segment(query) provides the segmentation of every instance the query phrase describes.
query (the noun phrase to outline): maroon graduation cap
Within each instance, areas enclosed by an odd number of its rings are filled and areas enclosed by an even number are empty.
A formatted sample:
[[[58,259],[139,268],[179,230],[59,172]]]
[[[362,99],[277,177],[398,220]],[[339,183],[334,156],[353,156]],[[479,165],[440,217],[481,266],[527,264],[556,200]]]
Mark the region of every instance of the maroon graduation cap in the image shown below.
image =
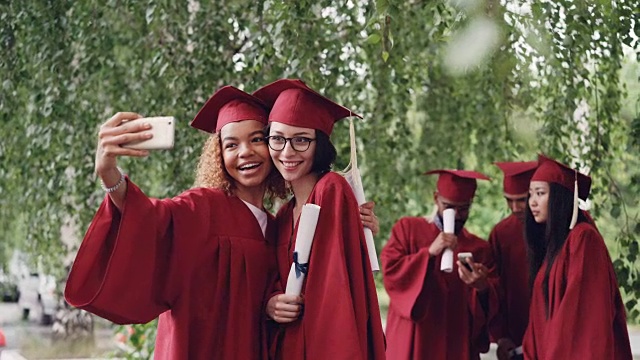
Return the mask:
[[[496,162],[495,165],[499,167],[504,174],[503,181],[503,190],[505,194],[516,195],[528,193],[530,181],[538,165],[538,161],[530,161],[526,162]]]
[[[465,170],[457,170],[440,169],[428,171],[423,175],[438,174],[437,189],[440,195],[454,202],[468,202],[473,199],[477,185],[476,179],[489,180],[490,178],[483,174],[478,172]]]
[[[293,126],[316,129],[330,135],[336,121],[351,116],[362,117],[349,109],[334,102],[308,87],[303,81],[296,79],[280,79],[255,91],[253,95],[272,107],[269,116],[269,122],[278,122]]]
[[[229,123],[246,120],[255,120],[261,122],[266,125],[268,117],[268,107],[259,99],[233,86],[224,86],[214,93],[203,106],[190,124],[193,127],[210,133],[219,132],[222,127]]]

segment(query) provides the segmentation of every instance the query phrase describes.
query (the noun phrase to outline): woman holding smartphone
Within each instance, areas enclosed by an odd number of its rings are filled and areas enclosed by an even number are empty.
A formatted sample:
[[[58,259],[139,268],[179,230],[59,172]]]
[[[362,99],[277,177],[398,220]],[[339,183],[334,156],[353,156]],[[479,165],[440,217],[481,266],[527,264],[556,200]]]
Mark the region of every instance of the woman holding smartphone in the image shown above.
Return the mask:
[[[539,159],[539,165],[531,180],[529,191],[528,207],[525,214],[525,232],[528,248],[532,289],[529,323],[523,342],[524,359],[632,359],[627,329],[625,312],[612,264],[603,238],[588,215],[578,210],[578,198],[587,199],[591,184],[590,178],[554,160],[541,155]]]
[[[276,237],[274,217],[263,208],[264,197],[284,196],[284,184],[278,172],[273,168],[263,130],[267,122],[268,109],[262,101],[234,87],[225,86],[212,96],[193,120],[191,126],[212,134],[205,143],[196,174],[196,187],[172,199],[149,199],[116,165],[119,156],[145,157],[149,151],[130,149],[121,145],[150,138],[149,126],[142,122],[127,122],[142,117],[134,113],[118,113],[101,126],[96,157],[96,171],[108,193],[94,218],[80,248],[67,282],[65,297],[69,303],[117,323],[144,323],[160,316],[155,353],[155,359],[265,359],[267,355],[264,309],[266,291],[276,279],[277,269],[274,241]],[[362,209],[362,215],[377,230],[377,222],[370,206]]]
[[[253,94],[273,107],[269,115],[268,140],[271,155],[275,166],[290,186],[294,196],[277,214],[278,232],[277,251],[280,281],[267,305],[267,315],[282,325],[273,346],[276,359],[384,359],[385,347],[375,286],[368,257],[362,222],[358,215],[358,205],[351,189],[345,179],[330,170],[337,153],[329,138],[335,121],[355,114],[312,90],[299,80],[282,79],[260,89]],[[301,301],[288,295],[282,294],[294,256],[296,229],[303,205],[308,203],[316,204],[321,207],[308,265],[308,270],[302,292],[304,311],[300,313]]]
[[[205,145],[197,172],[197,187],[170,199],[159,200],[147,197],[117,166],[117,158],[122,156],[143,157],[148,155],[148,151],[131,149],[121,146],[132,141],[149,139],[149,127],[142,124],[130,125],[127,121],[142,117],[134,113],[118,113],[101,126],[95,167],[107,193],[85,236],[68,279],[64,295],[69,303],[117,323],[147,323],[160,315],[155,352],[155,359],[264,359],[267,355],[264,307],[266,292],[277,274],[274,217],[263,208],[264,195],[283,195],[282,181],[272,165],[263,131],[269,111],[262,101],[229,85],[220,89],[210,98],[192,122],[192,126],[213,134]]]

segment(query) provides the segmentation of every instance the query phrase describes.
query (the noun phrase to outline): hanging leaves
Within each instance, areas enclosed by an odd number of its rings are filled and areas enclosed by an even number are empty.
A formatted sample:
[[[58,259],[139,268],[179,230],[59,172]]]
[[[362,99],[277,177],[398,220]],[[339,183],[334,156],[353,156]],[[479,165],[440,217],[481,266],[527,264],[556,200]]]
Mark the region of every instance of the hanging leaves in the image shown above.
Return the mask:
[[[377,246],[381,247],[393,223],[401,216],[427,214],[432,204],[433,180],[420,174],[426,170],[440,167],[476,169],[500,178],[493,161],[533,159],[539,151],[589,170],[593,178],[592,211],[607,234],[612,254],[621,254],[616,261],[618,279],[628,299],[638,298],[638,256],[627,256],[626,249],[637,249],[640,131],[637,103],[631,116],[623,115],[627,86],[638,84],[637,73],[630,85],[619,78],[625,59],[624,46],[630,46],[638,57],[638,17],[640,1],[576,2],[567,0],[527,2],[397,1],[309,1],[243,0],[230,2],[109,0],[99,5],[93,2],[64,0],[44,3],[5,2],[0,5],[0,133],[0,220],[6,237],[17,237],[16,245],[44,255],[61,274],[104,195],[94,179],[93,163],[98,125],[118,111],[136,111],[145,115],[172,115],[178,118],[176,145],[173,151],[153,153],[147,160],[125,159],[120,164],[149,195],[159,197],[173,196],[190,187],[204,136],[187,125],[208,97],[220,86],[231,83],[248,91],[281,77],[302,78],[311,86],[364,115],[364,121],[356,122],[360,160],[368,197],[375,201],[381,228]],[[498,182],[480,185],[469,227],[483,237],[505,213]],[[340,154],[348,154],[347,124],[337,124],[333,138]],[[75,240],[64,239],[59,230],[64,224],[74,229]],[[340,155],[335,169],[345,168],[349,157]],[[628,300],[630,314],[639,306]]]

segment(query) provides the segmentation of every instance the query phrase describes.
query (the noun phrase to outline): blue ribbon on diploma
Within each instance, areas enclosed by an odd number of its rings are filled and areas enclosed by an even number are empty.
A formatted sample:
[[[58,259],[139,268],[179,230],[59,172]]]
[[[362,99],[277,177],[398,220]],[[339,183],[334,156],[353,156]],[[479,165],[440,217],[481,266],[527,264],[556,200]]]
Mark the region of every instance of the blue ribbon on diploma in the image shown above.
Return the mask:
[[[306,275],[308,271],[308,263],[300,264],[298,260],[298,253],[294,251],[293,256],[293,261],[295,265],[295,268],[296,278],[300,278],[301,274],[305,274]]]

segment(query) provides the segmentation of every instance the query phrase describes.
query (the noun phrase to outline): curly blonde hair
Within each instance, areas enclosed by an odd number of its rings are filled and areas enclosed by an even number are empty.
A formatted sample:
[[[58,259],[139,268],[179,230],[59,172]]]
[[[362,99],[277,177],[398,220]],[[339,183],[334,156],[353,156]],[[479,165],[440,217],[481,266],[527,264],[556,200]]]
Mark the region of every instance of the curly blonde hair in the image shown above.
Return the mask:
[[[219,133],[215,133],[205,141],[196,170],[194,187],[200,187],[215,188],[223,190],[228,195],[232,195],[235,187],[235,181],[228,173],[224,167],[224,161],[222,155],[221,141]],[[266,195],[269,200],[273,200],[273,198],[285,198],[288,192],[283,178],[273,165],[272,170],[265,180],[266,184]]]
[[[230,195],[233,187],[233,180],[228,174],[224,168],[220,142],[220,137],[218,133],[214,133],[212,136],[208,137],[204,143],[203,147],[196,170],[195,182],[194,187],[203,187],[220,189]]]

